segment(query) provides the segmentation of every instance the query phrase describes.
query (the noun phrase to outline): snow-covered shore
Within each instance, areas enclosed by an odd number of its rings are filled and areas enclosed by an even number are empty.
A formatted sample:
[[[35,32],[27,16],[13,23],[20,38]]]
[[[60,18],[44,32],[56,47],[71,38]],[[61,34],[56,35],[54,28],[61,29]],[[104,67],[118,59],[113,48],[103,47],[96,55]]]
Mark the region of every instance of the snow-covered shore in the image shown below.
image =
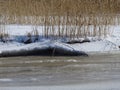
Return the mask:
[[[36,55],[41,55],[45,56],[43,55],[47,56],[45,55],[52,56],[82,56],[80,55],[84,56],[88,56],[87,55],[85,52],[81,51],[78,50],[73,48],[69,45],[64,43],[58,42],[54,42],[49,41],[45,42],[38,42],[29,44],[25,45],[27,44],[12,43],[9,44],[9,42],[6,46],[6,43],[4,46],[4,43],[2,47],[1,45],[0,51],[1,49],[0,55],[1,57],[12,56],[21,56]],[[8,47],[10,48],[7,48]]]
[[[28,50],[41,49],[51,47],[58,48],[56,47],[63,48],[66,50],[74,51],[85,52],[89,54],[98,53],[112,53],[116,52],[114,53],[119,53],[120,47],[120,26],[112,26],[110,27],[112,32],[110,35],[104,38],[98,39],[94,37],[95,38],[89,37],[88,37],[91,42],[80,43],[70,44],[64,43],[59,40],[53,41],[52,42],[48,39],[41,39],[37,42],[32,43],[28,44],[21,43],[21,42],[24,38],[26,40],[27,38],[25,37],[26,33],[31,32],[32,30],[32,26],[28,25],[6,25],[5,30],[9,33],[12,38],[14,38],[12,42],[8,42],[6,43],[0,42],[0,53],[7,52],[18,51],[25,50],[30,51]],[[38,29],[39,34],[42,35],[43,31],[42,33],[42,27],[39,26]],[[113,29],[115,30],[112,30]]]

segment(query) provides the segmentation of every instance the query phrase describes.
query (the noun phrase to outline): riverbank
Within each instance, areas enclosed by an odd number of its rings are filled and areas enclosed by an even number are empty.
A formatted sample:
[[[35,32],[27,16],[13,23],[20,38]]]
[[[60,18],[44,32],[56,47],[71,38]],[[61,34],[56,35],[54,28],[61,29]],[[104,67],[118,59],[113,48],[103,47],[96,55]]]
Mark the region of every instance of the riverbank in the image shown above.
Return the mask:
[[[0,43],[0,57],[18,56],[34,56],[32,55],[39,56],[37,55],[44,56],[85,56],[99,54],[119,54],[120,52],[119,46],[110,42],[106,41],[107,40],[94,41],[83,43],[72,44],[68,44],[64,42],[56,41],[45,40],[45,41],[40,42],[36,42],[28,44],[21,43],[17,42],[14,42]]]
[[[6,25],[6,31],[8,35],[9,33],[8,37],[5,37],[0,40],[0,56],[17,56],[34,55],[41,55],[41,56],[46,54],[46,56],[66,56],[64,55],[71,56],[79,56],[83,55],[83,53],[87,55],[87,54],[100,53],[116,53],[120,51],[120,30],[119,32],[120,26],[110,26],[111,32],[108,36],[107,34],[106,37],[86,37],[86,39],[84,38],[75,38],[77,39],[71,41],[69,38],[65,37],[58,38],[57,36],[53,38],[54,37],[50,36],[48,38],[41,36],[43,35],[42,28],[41,26],[38,27],[38,31],[37,32],[39,35],[36,34],[35,36],[33,33],[32,26],[28,25]],[[45,50],[47,51],[43,51],[43,47]],[[38,53],[41,52],[43,53]],[[29,34],[31,35],[28,35]],[[66,53],[63,53],[64,52]]]

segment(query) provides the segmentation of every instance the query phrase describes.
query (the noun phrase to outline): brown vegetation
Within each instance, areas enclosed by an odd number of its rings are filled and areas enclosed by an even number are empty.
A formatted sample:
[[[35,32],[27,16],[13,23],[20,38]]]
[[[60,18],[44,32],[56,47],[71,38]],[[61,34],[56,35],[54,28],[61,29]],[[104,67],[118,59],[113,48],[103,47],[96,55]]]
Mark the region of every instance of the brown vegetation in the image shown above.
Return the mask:
[[[46,37],[50,35],[55,36],[62,37],[67,36],[65,37],[69,37],[72,39],[81,37],[94,36],[106,36],[106,35],[109,31],[109,25],[113,25],[118,24],[120,23],[119,13],[120,15],[120,0],[0,0],[0,20],[2,20],[4,24],[16,24],[14,23],[21,24],[30,24],[34,26],[38,26],[39,25],[43,27],[44,35]],[[57,29],[56,27],[57,25]]]
[[[0,41],[4,42],[4,43],[8,41],[9,35],[7,31],[5,30],[5,26],[4,25],[0,25]]]

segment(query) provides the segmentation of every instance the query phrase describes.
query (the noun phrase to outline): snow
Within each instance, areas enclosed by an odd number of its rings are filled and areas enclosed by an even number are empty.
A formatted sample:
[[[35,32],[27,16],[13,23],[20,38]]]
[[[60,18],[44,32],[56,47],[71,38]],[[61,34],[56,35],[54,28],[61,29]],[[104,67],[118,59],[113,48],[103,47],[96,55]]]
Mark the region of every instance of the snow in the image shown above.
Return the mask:
[[[37,48],[45,48],[50,46],[53,47],[61,47],[67,49],[71,49],[71,51],[82,51],[90,53],[91,52],[106,52],[115,51],[119,51],[120,41],[120,26],[110,26],[111,30],[111,34],[106,37],[101,39],[102,40],[97,40],[98,39],[94,38],[96,40],[93,40],[93,38],[89,37],[88,37],[92,42],[85,43],[79,44],[68,44],[62,43],[59,41],[54,41],[52,42],[47,39],[44,39],[39,42],[37,42],[29,44],[24,44],[20,42],[16,41],[5,43],[0,42],[0,53],[2,53],[4,51],[18,50],[16,51],[23,49],[27,50]],[[22,37],[19,37],[20,36],[22,35],[26,35],[27,32],[31,32],[33,31],[33,27],[30,25],[6,25],[6,27],[5,28],[8,33],[12,36],[18,36],[17,40]],[[43,31],[43,27],[42,26],[38,26],[37,29],[40,35],[42,35],[43,34],[42,29]]]
[[[89,43],[78,44],[74,44],[70,46],[75,48],[73,49],[75,49],[87,52],[106,52],[115,51],[119,51],[120,49],[119,50],[120,42],[120,26],[112,26],[110,27],[112,32],[111,35],[108,36],[104,38],[101,39],[103,40],[96,40]]]
[[[25,44],[18,43],[14,42],[15,43],[10,43],[6,45],[4,45],[4,46],[0,48],[2,50],[0,51],[5,51],[18,50],[24,49],[27,50],[37,48],[43,48],[41,49],[48,47],[48,45],[45,41],[44,43],[39,42],[41,43],[37,42],[39,43],[33,43],[25,45]],[[7,48],[8,47],[10,48]]]
[[[119,50],[119,48],[115,45],[110,42],[104,41],[97,41],[95,42],[87,43],[79,44],[70,45],[76,49],[88,52],[99,52],[97,51],[102,52],[114,50]]]
[[[6,28],[7,33],[8,31],[10,35],[20,35],[18,36],[22,35],[26,35],[28,32],[32,32],[33,31],[33,27],[30,25],[6,25],[5,30]],[[42,27],[39,26],[38,29],[40,35],[42,32]]]
[[[46,41],[44,42],[38,42],[25,45],[27,44],[23,44],[15,42],[6,44],[5,43],[1,43],[0,46],[1,44],[0,48],[1,52],[6,51],[11,51],[18,50],[18,51],[23,49],[26,50],[30,50],[31,48],[31,50],[35,48],[42,49],[47,48],[51,46],[52,47],[56,46],[57,48],[57,45],[61,44],[59,47],[61,46],[62,48],[62,44],[60,43],[51,43],[51,41]],[[63,48],[69,49],[67,46],[66,48],[63,44]],[[9,48],[8,49],[8,47],[9,47]]]

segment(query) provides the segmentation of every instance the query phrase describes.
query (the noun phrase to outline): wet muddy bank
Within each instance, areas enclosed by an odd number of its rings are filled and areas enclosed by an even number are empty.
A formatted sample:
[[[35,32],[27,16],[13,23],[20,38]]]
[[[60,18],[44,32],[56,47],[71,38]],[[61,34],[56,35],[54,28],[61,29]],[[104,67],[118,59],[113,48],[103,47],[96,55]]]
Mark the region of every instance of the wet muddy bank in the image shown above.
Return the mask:
[[[18,51],[17,50],[5,51],[0,53],[0,57],[6,57],[21,56],[88,56],[87,52],[86,54],[85,52],[72,50],[73,51],[62,48],[59,48],[55,47],[57,48],[47,47],[49,48],[42,48],[44,49],[40,48],[42,49],[36,48],[35,48],[31,50],[27,50],[23,49]]]

